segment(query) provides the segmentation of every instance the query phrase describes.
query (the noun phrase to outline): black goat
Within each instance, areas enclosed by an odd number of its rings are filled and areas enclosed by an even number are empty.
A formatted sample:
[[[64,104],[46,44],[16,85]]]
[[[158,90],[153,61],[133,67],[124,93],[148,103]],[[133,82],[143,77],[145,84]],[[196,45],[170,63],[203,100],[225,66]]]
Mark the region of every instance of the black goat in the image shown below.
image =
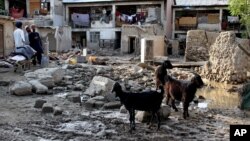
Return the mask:
[[[165,83],[165,77],[167,74],[167,70],[165,69],[172,69],[173,67],[170,61],[169,60],[165,60],[160,66],[160,67],[157,68],[155,72],[155,80],[156,90],[158,89],[160,85],[164,85]]]
[[[166,84],[165,82],[164,88],[165,86],[166,96],[167,97],[166,104],[170,103],[169,102],[169,99],[171,99],[171,103],[172,107],[175,111],[179,111],[178,110],[175,105],[175,100],[182,101],[183,105],[183,118],[186,119],[186,117],[189,117],[189,115],[188,111],[189,103],[194,99],[197,88],[201,88],[204,84],[200,76],[199,75],[194,73],[195,76],[190,80],[192,81],[187,81],[177,80],[168,75],[165,78]]]
[[[117,82],[113,85],[112,93],[114,92],[116,93],[116,97],[119,97],[122,104],[124,104],[126,109],[129,111],[130,116],[129,121],[130,119],[130,132],[132,132],[132,130],[135,130],[135,110],[146,111],[151,112],[152,114],[149,127],[151,127],[151,123],[155,115],[157,116],[158,122],[158,130],[160,127],[160,117],[159,110],[161,106],[164,95],[164,90],[162,86],[160,86],[161,91],[160,93],[156,91],[142,92],[140,93],[124,92],[122,89],[121,85]]]

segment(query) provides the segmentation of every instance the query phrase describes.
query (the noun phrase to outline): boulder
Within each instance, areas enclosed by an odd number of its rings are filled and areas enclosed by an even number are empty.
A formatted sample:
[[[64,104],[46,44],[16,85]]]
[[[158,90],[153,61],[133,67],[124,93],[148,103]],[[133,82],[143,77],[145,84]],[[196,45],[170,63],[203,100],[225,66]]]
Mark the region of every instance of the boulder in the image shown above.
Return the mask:
[[[115,82],[115,81],[112,80],[108,78],[100,76],[95,76],[92,80],[89,87],[84,93],[84,94],[89,95],[93,97],[94,96],[100,95],[104,96],[107,101],[115,101],[115,95],[111,93],[112,88]]]
[[[50,75],[52,76],[55,83],[59,83],[61,80],[62,82],[62,80],[66,73],[66,70],[61,68],[42,68],[44,69],[39,69],[34,72],[39,75],[41,74],[45,74]]]
[[[23,81],[19,81],[17,82],[16,82],[12,85],[10,87],[10,93],[16,95],[20,96],[24,95],[28,95],[32,94],[32,85],[30,83]]]
[[[51,87],[53,87],[55,83],[60,83],[63,79],[63,78],[65,75],[66,74],[65,69],[59,68],[41,68],[43,69],[39,69],[33,72],[29,72],[24,75],[28,80],[38,79],[41,83],[50,88]]]
[[[47,94],[48,92],[48,87],[42,84],[37,80],[30,80],[29,82],[32,86],[32,90],[37,94]]]
[[[52,76],[44,74],[43,75],[39,75],[38,78],[38,79],[40,82],[41,83],[49,88],[53,88],[55,85],[55,83]]]
[[[240,99],[239,104],[238,108],[239,107],[241,110],[249,110],[250,108],[250,83],[246,83],[248,84],[243,85],[241,89],[239,91],[239,101]]]
[[[150,121],[151,117],[151,113],[144,111],[138,111],[136,114],[135,118],[139,121],[142,122],[146,122]],[[170,107],[166,105],[162,105],[160,110],[159,113],[160,111],[161,120],[169,119],[167,118],[169,117],[171,112],[171,108]]]

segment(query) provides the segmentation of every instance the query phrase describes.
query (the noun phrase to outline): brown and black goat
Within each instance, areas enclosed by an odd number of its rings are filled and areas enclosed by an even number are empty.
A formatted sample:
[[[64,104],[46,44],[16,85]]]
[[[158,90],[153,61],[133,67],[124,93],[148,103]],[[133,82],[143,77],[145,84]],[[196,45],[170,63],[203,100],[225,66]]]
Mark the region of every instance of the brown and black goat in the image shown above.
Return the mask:
[[[170,61],[168,60],[166,60],[156,69],[155,74],[155,80],[156,90],[158,89],[160,85],[164,85],[165,83],[165,77],[167,74],[167,70],[165,69],[172,69],[173,67]]]
[[[135,110],[146,111],[151,112],[152,114],[149,128],[151,125],[152,121],[156,115],[158,122],[158,130],[160,127],[160,115],[159,110],[161,106],[164,95],[164,90],[162,86],[160,86],[161,91],[160,93],[156,91],[142,92],[138,93],[126,92],[123,91],[121,86],[117,81],[113,86],[112,93],[114,92],[116,93],[116,97],[119,97],[122,105],[123,103],[125,107],[129,112],[130,118],[129,117],[130,123],[130,132],[132,132],[132,130],[135,130]]]
[[[204,84],[200,76],[199,75],[194,73],[194,77],[192,77],[191,81],[178,80],[171,77],[172,76],[167,75],[165,78],[166,84],[165,82],[164,88],[165,86],[165,93],[167,98],[166,103],[167,104],[169,103],[169,99],[171,100],[171,104],[172,108],[176,111],[178,111],[178,110],[175,105],[175,100],[182,101],[183,107],[183,118],[186,119],[186,117],[190,117],[189,116],[188,110],[189,104],[194,99],[197,88],[201,88]]]

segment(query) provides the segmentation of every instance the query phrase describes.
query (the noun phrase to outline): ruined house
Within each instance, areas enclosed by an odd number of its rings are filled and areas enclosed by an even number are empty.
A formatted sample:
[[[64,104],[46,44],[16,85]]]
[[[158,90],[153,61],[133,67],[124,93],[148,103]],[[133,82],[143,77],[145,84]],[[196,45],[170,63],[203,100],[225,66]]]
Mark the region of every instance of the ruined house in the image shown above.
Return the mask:
[[[143,37],[159,35],[164,35],[165,28],[166,22],[165,15],[165,11],[166,1],[162,0],[121,0],[117,1],[113,0],[70,0],[63,0],[65,7],[65,24],[72,26],[72,38],[73,46],[101,48],[105,47],[114,49],[121,48],[121,53],[133,53],[140,45],[140,41]]]
[[[14,24],[12,23],[15,21],[8,16],[0,15],[0,58],[8,55],[13,51],[14,44],[13,39]]]
[[[179,44],[179,51],[180,49],[182,55],[184,55],[184,51],[189,40],[186,42],[188,29],[189,30],[202,30],[215,32],[228,31],[233,31],[237,34],[240,33],[240,28],[239,17],[235,16],[231,16],[229,11],[228,8],[228,0],[210,0],[206,1],[202,0],[195,1],[191,0],[175,0],[175,4],[171,7],[173,8],[172,39],[178,40]],[[191,45],[189,46],[192,46],[192,42]]]
[[[71,49],[71,27],[65,26],[63,24],[63,5],[61,0],[5,0],[0,4],[2,8],[0,11],[0,15],[4,15],[16,21],[18,20],[23,22],[23,27],[27,25],[35,24],[37,27],[37,31],[39,32],[43,42],[43,46],[50,50],[51,51],[66,51],[70,49]],[[60,34],[56,35],[61,28],[65,31]],[[13,32],[15,28],[9,28],[8,32]],[[61,41],[65,41],[62,46]],[[8,52],[7,54],[4,55],[8,55]]]

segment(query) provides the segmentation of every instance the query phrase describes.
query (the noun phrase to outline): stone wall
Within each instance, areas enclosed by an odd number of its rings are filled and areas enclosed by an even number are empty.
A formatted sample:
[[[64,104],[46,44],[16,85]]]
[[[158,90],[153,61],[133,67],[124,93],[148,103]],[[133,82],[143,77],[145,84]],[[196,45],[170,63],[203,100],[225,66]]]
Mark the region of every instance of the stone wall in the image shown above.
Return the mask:
[[[185,57],[185,61],[207,61],[209,58],[209,52],[210,46],[215,42],[216,36],[217,38],[219,34],[215,32],[207,32],[204,30],[191,30],[187,32],[186,44]]]
[[[219,82],[224,82],[228,83],[233,84],[241,83],[247,81],[247,73],[250,69],[250,57],[245,54],[239,47],[238,44],[241,44],[245,49],[249,51],[250,49],[249,42],[248,40],[240,39],[236,38],[235,34],[232,32],[222,32],[218,37],[215,42],[211,47],[209,53],[210,57],[208,62],[204,67],[202,73],[207,79]]]

